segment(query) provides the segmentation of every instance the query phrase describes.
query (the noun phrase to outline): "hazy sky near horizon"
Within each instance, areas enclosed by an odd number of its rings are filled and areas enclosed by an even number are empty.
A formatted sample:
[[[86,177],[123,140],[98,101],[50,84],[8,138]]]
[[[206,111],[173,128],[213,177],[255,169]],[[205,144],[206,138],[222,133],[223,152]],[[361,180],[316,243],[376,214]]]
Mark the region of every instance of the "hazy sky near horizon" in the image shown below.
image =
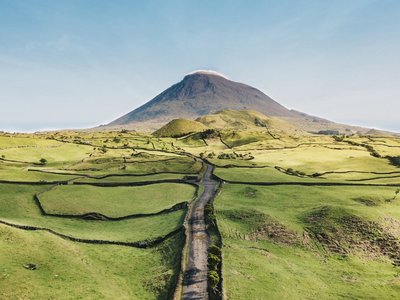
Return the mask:
[[[261,90],[284,106],[343,123],[400,131],[400,0],[307,1],[185,0],[154,1],[92,0],[0,0],[0,130],[29,131],[47,129],[88,127],[107,123],[146,102],[171,85],[181,80],[185,74],[196,69],[213,69],[236,81],[244,82]]]

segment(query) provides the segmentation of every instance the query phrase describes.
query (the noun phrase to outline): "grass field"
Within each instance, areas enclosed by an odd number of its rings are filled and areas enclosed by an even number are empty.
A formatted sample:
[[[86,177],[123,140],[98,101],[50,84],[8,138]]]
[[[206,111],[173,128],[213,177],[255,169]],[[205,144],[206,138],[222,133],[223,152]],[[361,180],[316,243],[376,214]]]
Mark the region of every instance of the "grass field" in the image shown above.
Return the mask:
[[[190,184],[161,182],[165,180],[185,180],[187,175],[201,175],[202,163],[191,155],[205,158],[216,166],[214,173],[225,182],[214,203],[216,218],[223,242],[223,278],[227,299],[397,299],[400,291],[400,168],[387,158],[400,156],[400,139],[396,137],[370,137],[362,136],[338,137],[304,134],[272,118],[255,125],[251,112],[241,121],[250,131],[241,131],[235,112],[224,112],[215,121],[222,129],[208,134],[197,133],[175,138],[163,138],[132,132],[76,132],[70,131],[34,134],[0,134],[0,212],[0,220],[13,224],[45,228],[75,238],[119,243],[151,241],[181,228],[187,212],[185,207],[154,216],[145,216],[112,221],[106,218],[83,219],[82,214],[93,213],[115,218],[138,214],[153,214],[172,207],[178,203],[192,200],[196,189]],[[175,288],[184,240],[181,231],[153,247],[145,249],[116,245],[86,244],[69,240],[48,232],[23,230],[0,224],[0,299],[168,299]],[[40,202],[45,212],[56,216],[43,215],[34,199],[35,194],[39,195]],[[28,270],[23,266],[28,263],[37,264],[37,270]],[[262,186],[257,184],[279,182],[277,186]],[[312,184],[316,186],[290,185],[294,182]],[[343,183],[365,186],[334,186]],[[47,184],[63,180],[63,185]],[[369,186],[365,184],[377,184],[394,186]],[[320,186],[328,181],[333,186]],[[114,186],[102,187],[96,185],[106,184]]]
[[[179,232],[155,247],[148,249],[114,245],[99,245],[74,242],[44,231],[27,231],[0,224],[0,299],[165,299],[170,297],[174,291],[180,266],[180,256],[183,245],[183,237]],[[199,173],[201,164],[188,157],[164,151],[168,142],[126,134],[114,140],[115,134],[81,134],[65,133],[30,135],[20,134],[12,135],[4,134],[0,136],[0,180],[7,181],[40,183],[59,181],[77,181],[91,183],[111,183],[115,184],[182,179],[186,174]],[[113,242],[134,242],[150,240],[163,236],[181,227],[187,210],[183,208],[161,215],[116,221],[90,220],[45,216],[41,213],[33,196],[38,193],[46,213],[76,215],[94,212],[111,217],[122,217],[127,215],[156,213],[184,201],[191,201],[196,189],[191,185],[171,183],[161,183],[134,187],[117,186],[104,188],[87,185],[65,185],[54,187],[50,185],[12,184],[0,184],[0,220],[13,224],[51,229],[55,232],[76,238],[91,240],[105,240]],[[27,263],[35,264],[38,268],[32,271],[24,268]]]
[[[296,299],[300,294],[302,299],[364,299],[368,298],[379,299],[393,299],[400,291],[400,280],[398,270],[392,266],[391,259],[370,245],[371,241],[365,236],[359,236],[357,232],[353,232],[356,245],[346,244],[340,235],[343,224],[325,220],[329,226],[336,226],[332,232],[325,228],[327,234],[341,243],[346,250],[345,254],[329,250],[330,243],[325,244],[311,236],[307,228],[312,225],[305,221],[305,216],[322,207],[329,207],[341,217],[335,216],[335,220],[340,220],[344,216],[357,216],[363,220],[375,222],[385,229],[388,220],[400,220],[400,198],[393,200],[397,188],[343,187],[303,187],[299,186],[259,187],[240,185],[226,185],[215,202],[217,217],[224,241],[224,270],[227,299]],[[395,231],[390,231],[398,240],[400,231]],[[316,225],[324,228],[322,221]]]
[[[45,173],[33,172],[29,171],[24,167],[18,167],[14,165],[6,164],[0,164],[0,180],[11,181],[31,182],[42,181],[49,181],[47,182],[56,181],[62,181],[69,180],[79,177],[72,175],[61,175]]]
[[[400,206],[399,201],[400,169],[388,161],[386,155],[399,156],[398,139],[347,138],[352,144],[334,140],[330,137],[313,137],[299,139],[260,140],[222,151],[236,159],[217,159],[218,153],[209,160],[217,166],[214,174],[227,181],[260,183],[281,182],[281,186],[263,186],[226,183],[214,203],[216,216],[223,240],[223,269],[225,292],[228,299],[396,299],[400,292],[400,278],[397,260],[400,256]],[[350,186],[318,186],[325,182],[355,184],[393,184],[398,186],[392,187]],[[255,158],[241,161],[239,154],[247,153]],[[302,182],[316,186],[286,185],[294,182]],[[380,157],[376,156],[364,145],[371,145]]]
[[[320,183],[328,182],[347,183],[380,184],[400,184],[400,173],[397,171],[391,171],[397,173],[389,174],[378,174],[358,172],[350,173],[333,173],[325,174],[319,177],[305,177],[293,175],[290,175],[271,167],[265,168],[217,168],[215,174],[224,180],[231,181],[260,182],[297,182]]]
[[[48,233],[23,231],[0,225],[0,234],[2,242],[0,244],[0,299],[7,299],[149,299],[165,299],[174,287],[174,275],[179,271],[175,257],[179,256],[179,245],[183,242],[177,237],[156,248],[148,250],[109,245],[90,245],[75,243],[61,239]],[[28,262],[37,265],[37,270],[32,271],[21,267]]]
[[[33,194],[44,189],[42,186],[41,190],[35,187],[10,185],[0,185],[0,191],[2,195],[0,201],[1,205],[0,220],[6,221],[15,224],[42,227],[51,229],[57,232],[79,238],[87,239],[132,242],[155,238],[166,234],[180,227],[182,223],[185,211],[178,211],[163,215],[146,218],[130,219],[115,222],[95,221],[91,221],[75,219],[56,218],[41,215],[39,210],[33,200]]]
[[[188,202],[193,198],[195,190],[192,185],[164,183],[160,184],[132,187],[105,187],[83,186],[74,186],[70,185],[57,187],[40,195],[40,200],[44,209],[47,213],[58,214],[71,214],[78,215],[90,212],[96,212],[111,217],[119,217],[127,215],[153,213],[166,209],[178,203],[186,201]]]
[[[135,182],[158,181],[165,180],[174,180],[181,179],[187,175],[183,173],[179,174],[163,173],[165,174],[138,175],[129,176],[125,176],[130,174],[124,174],[124,176],[108,176],[104,178],[88,178],[82,177],[76,180],[74,181],[76,182],[93,183],[100,183],[104,182],[108,183],[110,182],[114,183]]]

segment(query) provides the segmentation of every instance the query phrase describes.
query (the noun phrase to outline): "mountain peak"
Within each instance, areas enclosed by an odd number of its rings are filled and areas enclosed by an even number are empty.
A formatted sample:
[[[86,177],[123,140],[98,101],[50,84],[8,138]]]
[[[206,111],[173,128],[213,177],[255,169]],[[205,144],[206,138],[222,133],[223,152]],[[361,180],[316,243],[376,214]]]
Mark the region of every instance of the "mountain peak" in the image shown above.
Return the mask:
[[[212,70],[197,70],[186,75],[183,80],[173,85],[145,104],[109,124],[111,126],[129,126],[133,127],[142,126],[146,123],[150,126],[165,124],[173,119],[180,118],[192,119],[222,110],[256,110],[268,116],[274,116],[295,117],[292,112],[275,101],[259,90],[245,84],[229,80],[225,75]]]
[[[223,74],[213,70],[208,70],[200,69],[191,72],[185,75],[187,76],[194,75],[199,75],[197,74],[204,75],[210,75],[222,77],[226,79],[228,79],[228,77]]]

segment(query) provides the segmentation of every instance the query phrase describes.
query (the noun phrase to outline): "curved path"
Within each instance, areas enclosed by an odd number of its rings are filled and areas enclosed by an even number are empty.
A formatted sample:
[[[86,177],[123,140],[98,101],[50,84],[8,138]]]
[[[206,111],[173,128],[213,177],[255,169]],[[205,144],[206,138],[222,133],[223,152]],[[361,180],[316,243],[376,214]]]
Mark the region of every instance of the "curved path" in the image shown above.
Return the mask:
[[[202,178],[202,181],[204,188],[202,195],[195,202],[190,214],[188,221],[189,230],[188,243],[188,248],[189,252],[185,270],[183,285],[183,299],[208,299],[207,282],[207,275],[208,269],[207,265],[208,249],[210,239],[205,222],[204,210],[205,206],[215,195],[219,182],[212,177],[214,167],[210,164],[203,162],[206,166],[206,170]]]

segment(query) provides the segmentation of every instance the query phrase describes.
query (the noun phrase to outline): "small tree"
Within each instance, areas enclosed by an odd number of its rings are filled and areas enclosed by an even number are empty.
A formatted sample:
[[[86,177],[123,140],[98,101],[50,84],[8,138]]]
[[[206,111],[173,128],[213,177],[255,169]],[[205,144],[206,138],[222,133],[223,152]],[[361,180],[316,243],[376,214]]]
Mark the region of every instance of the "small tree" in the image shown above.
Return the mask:
[[[48,161],[44,158],[42,158],[39,160],[42,165],[45,165],[47,162]]]

